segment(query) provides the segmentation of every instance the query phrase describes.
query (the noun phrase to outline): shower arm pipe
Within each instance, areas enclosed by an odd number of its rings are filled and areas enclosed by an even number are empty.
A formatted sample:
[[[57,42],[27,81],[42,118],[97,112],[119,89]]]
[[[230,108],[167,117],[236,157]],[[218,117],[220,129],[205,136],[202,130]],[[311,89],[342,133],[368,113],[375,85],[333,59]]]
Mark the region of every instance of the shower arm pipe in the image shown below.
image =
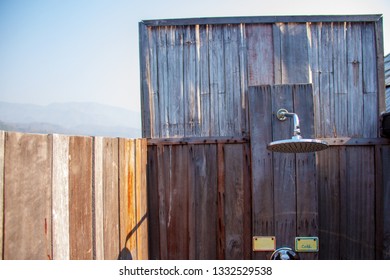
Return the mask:
[[[286,120],[287,117],[292,118],[293,118],[294,128],[294,138],[301,138],[300,125],[299,118],[297,114],[296,113],[288,112],[288,111],[284,109],[280,109],[278,112],[278,119],[282,121]]]

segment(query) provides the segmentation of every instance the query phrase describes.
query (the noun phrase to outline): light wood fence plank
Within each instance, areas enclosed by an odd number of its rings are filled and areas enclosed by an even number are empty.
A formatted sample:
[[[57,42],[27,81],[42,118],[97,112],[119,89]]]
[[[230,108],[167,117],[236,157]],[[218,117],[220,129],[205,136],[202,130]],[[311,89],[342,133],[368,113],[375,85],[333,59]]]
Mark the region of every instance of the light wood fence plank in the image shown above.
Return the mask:
[[[104,224],[104,259],[109,260],[113,260],[118,258],[120,250],[119,243],[119,202],[118,173],[118,139],[112,138],[103,138],[103,188],[104,218],[103,216]]]
[[[7,132],[5,139],[4,194],[4,250],[3,254],[5,259],[9,260],[16,259],[52,259],[51,207],[51,187],[52,179],[51,175],[52,161],[52,143],[50,138],[46,135],[37,135]]]
[[[69,137],[55,134],[52,136],[53,142],[53,169],[52,192],[52,202],[53,224],[53,260],[67,260],[70,258],[69,245]]]
[[[99,260],[104,260],[104,205],[103,176],[103,137],[95,137],[94,140],[94,203],[94,231],[95,229],[94,238],[94,249],[95,253],[94,259]]]
[[[0,260],[3,259],[3,238],[4,230],[3,232],[4,212],[4,159],[5,137],[5,133],[4,131],[0,131]]]

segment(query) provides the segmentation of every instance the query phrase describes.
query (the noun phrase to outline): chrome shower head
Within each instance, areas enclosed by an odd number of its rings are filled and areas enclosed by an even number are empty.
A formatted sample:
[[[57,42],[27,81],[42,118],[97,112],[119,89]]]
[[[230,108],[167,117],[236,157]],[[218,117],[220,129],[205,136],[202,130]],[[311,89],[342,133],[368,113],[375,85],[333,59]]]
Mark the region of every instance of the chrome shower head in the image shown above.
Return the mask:
[[[291,139],[274,141],[267,145],[267,149],[274,152],[293,153],[302,153],[315,152],[323,150],[328,148],[328,143],[324,141],[317,139],[303,139],[300,134],[299,117],[294,113],[290,113],[284,109],[280,109],[277,113],[277,117],[280,121],[284,121],[288,117],[292,117],[294,121],[294,134]]]

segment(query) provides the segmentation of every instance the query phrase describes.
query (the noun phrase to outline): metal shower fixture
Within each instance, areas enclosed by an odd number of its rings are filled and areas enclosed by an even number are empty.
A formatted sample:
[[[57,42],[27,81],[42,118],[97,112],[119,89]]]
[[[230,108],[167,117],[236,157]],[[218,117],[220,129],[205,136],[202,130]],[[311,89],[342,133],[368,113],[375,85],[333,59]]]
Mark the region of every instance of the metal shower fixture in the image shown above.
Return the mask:
[[[317,152],[328,148],[329,147],[327,142],[317,139],[303,139],[301,135],[299,119],[297,114],[289,112],[285,109],[279,109],[276,116],[280,121],[284,121],[288,118],[293,118],[294,124],[294,130],[293,135],[291,139],[275,141],[268,144],[267,149],[275,152],[294,153]]]

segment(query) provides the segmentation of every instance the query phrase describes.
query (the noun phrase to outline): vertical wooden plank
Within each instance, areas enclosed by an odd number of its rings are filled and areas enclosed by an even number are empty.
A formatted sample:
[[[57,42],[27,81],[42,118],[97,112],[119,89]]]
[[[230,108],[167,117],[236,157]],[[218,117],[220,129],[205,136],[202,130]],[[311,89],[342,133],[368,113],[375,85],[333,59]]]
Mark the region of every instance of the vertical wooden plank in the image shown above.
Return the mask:
[[[221,260],[225,259],[225,253],[226,249],[225,244],[226,244],[225,225],[225,176],[224,153],[224,144],[217,144],[217,158],[218,166],[217,175],[218,173],[217,179],[218,195],[217,199],[218,215],[218,232],[217,239],[218,237],[217,246],[217,258]]]
[[[266,149],[266,145],[272,141],[272,129],[271,125],[272,111],[271,86],[262,86],[260,87],[249,87],[249,114],[251,151],[252,191],[252,224],[253,236],[272,236],[275,234],[274,223],[274,203],[273,180],[273,175],[272,153]],[[268,259],[269,257],[264,253],[256,252],[252,254],[255,259]]]
[[[334,110],[335,102],[334,104],[333,75],[333,48],[332,42],[333,38],[332,29],[332,23],[323,23],[321,29],[320,41],[319,48],[319,102],[320,106],[316,109],[319,109],[320,126],[318,128],[320,131],[320,135],[324,137],[333,137],[335,133],[334,120]]]
[[[141,97],[142,119],[142,137],[153,137],[151,129],[152,129],[153,125],[151,122],[150,114],[154,112],[153,107],[150,107],[150,86],[149,88],[150,80],[150,59],[148,50],[149,46],[148,29],[144,23],[140,22],[139,25],[139,38],[140,46],[139,50],[140,54],[140,61],[141,85]]]
[[[75,260],[89,260],[93,258],[92,223],[92,139],[89,137],[79,137],[73,136],[69,138],[69,222],[70,254],[70,259]]]
[[[332,147],[327,149],[327,150],[317,154],[317,180],[319,201],[319,237],[321,245],[318,258],[327,260],[332,259],[336,260],[340,258],[340,217],[341,213],[340,178],[339,147]]]
[[[363,103],[362,70],[362,48],[361,27],[361,23],[348,23],[347,36],[347,51],[348,73],[347,86],[348,84],[348,116],[347,120],[348,126],[348,137],[362,137],[363,131]]]
[[[248,78],[247,80],[248,74],[248,62],[247,57],[248,59],[247,48],[247,42],[245,30],[245,24],[240,24],[240,38],[239,49],[240,81],[240,99],[241,105],[240,103],[241,113],[241,133],[238,135],[249,135],[248,104]]]
[[[335,115],[335,136],[339,137],[348,136],[348,122],[346,121],[348,118],[348,101],[347,99],[348,85],[347,81],[348,77],[347,48],[346,31],[346,23],[333,23],[333,63],[334,75]]]
[[[280,25],[281,35],[281,53],[282,83],[286,84],[307,83],[309,82],[309,62],[308,51],[309,47],[308,40],[307,29],[306,24],[298,23],[288,23]]]
[[[313,85],[313,98],[315,117],[315,132],[317,137],[322,137],[323,133],[321,129],[322,125],[321,113],[322,109],[321,110],[320,95],[320,65],[319,56],[321,40],[321,34],[322,22],[318,23],[308,23],[308,36],[310,44],[309,52],[309,56],[310,66],[311,72],[309,72],[310,76],[310,81]]]
[[[239,52],[239,47],[240,41],[239,36],[240,32],[239,25],[228,25],[223,27],[224,37],[224,54],[225,76],[225,99],[226,105],[223,119],[224,118],[227,120],[226,125],[227,125],[225,135],[242,135],[241,128],[241,106],[240,75]]]
[[[375,32],[373,23],[364,23],[362,27],[362,68],[363,90],[363,109],[364,107],[363,116],[363,137],[374,138],[378,135],[378,117],[381,112],[378,111],[378,96],[377,73],[376,71],[377,67],[375,43]]]
[[[196,145],[189,144],[188,147],[188,166],[187,164],[188,169],[187,173],[188,181],[187,186],[188,184],[188,247],[189,245],[188,252],[188,260],[192,260],[196,259],[196,226],[197,228],[196,221],[196,202],[197,204],[196,197],[195,169],[194,152],[194,148]]]
[[[183,58],[183,62],[184,82],[183,80],[184,91],[183,95],[184,101],[184,121],[185,125],[184,130],[184,136],[199,136],[200,123],[200,98],[199,77],[199,73],[198,69],[199,65],[196,49],[197,45],[196,30],[196,26],[186,26],[184,30]]]
[[[51,203],[52,163],[52,143],[51,138],[47,135],[36,135],[8,132],[5,136],[4,186],[4,240],[3,255],[5,260],[23,259],[27,260],[32,259],[52,259]]]
[[[146,260],[149,258],[148,251],[149,251],[148,244],[148,219],[147,196],[146,176],[147,150],[147,144],[146,139],[137,139],[136,142],[136,185],[136,206],[137,228],[137,259],[142,260]]]
[[[374,147],[375,151],[375,191],[374,189],[375,197],[375,204],[374,208],[375,214],[375,259],[384,259],[384,250],[385,246],[384,239],[384,231],[385,227],[384,222],[386,218],[387,212],[385,215],[384,210],[385,196],[384,187],[386,183],[383,181],[384,177],[384,173],[383,152],[382,145],[377,145]]]
[[[184,78],[183,75],[183,44],[184,40],[183,35],[183,26],[169,26],[167,34],[167,68],[169,74],[167,78],[168,82],[168,91],[169,109],[168,113],[169,125],[169,137],[175,137],[184,135],[184,126],[183,121],[185,108],[183,92],[184,94],[183,83]]]
[[[218,213],[217,204],[217,150],[216,145],[194,145],[192,150],[193,172],[194,172],[193,176],[195,191],[195,238],[196,250],[195,259],[217,259],[217,234],[218,222],[217,211]]]
[[[348,259],[375,259],[375,196],[374,192],[375,176],[374,165],[375,167],[373,147],[349,147],[347,150],[347,162],[348,166],[347,179],[347,192],[348,202],[347,207],[346,246],[348,254]],[[354,164],[358,162],[360,164]]]
[[[225,145],[224,149],[225,179],[225,228],[226,244],[225,259],[244,259],[244,220],[245,188],[243,174],[244,170],[243,161],[244,163],[242,145]]]
[[[5,144],[5,133],[4,131],[0,131],[0,260],[4,260],[3,252],[4,228],[3,230],[4,214],[4,156],[5,150],[4,152]]]
[[[104,260],[104,205],[103,174],[103,137],[94,137],[93,146],[94,151],[93,166],[94,168],[93,173],[94,183],[93,190],[94,198],[93,196],[94,212],[94,259],[99,260]]]
[[[349,183],[347,179],[348,174],[347,149],[346,145],[338,147],[339,153],[339,178],[340,184],[339,182],[340,204],[340,230],[339,234],[340,238],[339,242],[340,246],[340,254],[339,252],[340,259],[349,259],[348,255],[347,240],[346,242],[347,237],[348,219],[348,207],[342,207],[343,205],[347,206],[349,199],[347,189],[348,188],[347,184]]]
[[[169,94],[168,77],[167,42],[167,27],[161,26],[163,27],[158,27],[157,45],[157,60],[158,68],[157,68],[159,100],[160,126],[161,132],[160,137],[169,137],[169,120],[168,116],[169,106]]]
[[[390,259],[390,201],[390,173],[384,170],[390,170],[390,146],[382,146],[382,158],[383,180],[383,200],[378,198],[378,199],[383,206],[383,215],[384,213],[383,220],[383,242],[382,246],[383,250],[383,259],[388,260]],[[377,207],[381,207],[378,204]]]
[[[199,62],[200,91],[201,113],[201,136],[210,136],[211,131],[211,125],[212,117],[210,113],[211,111],[211,105],[210,82],[209,54],[209,25],[201,25],[198,27],[197,40],[197,55]]]
[[[168,148],[162,145],[157,145],[157,155],[158,177],[158,188],[159,206],[159,210],[160,248],[160,259],[164,260],[168,259],[168,242],[167,225],[168,219],[167,217],[169,209],[169,200],[167,199],[168,187],[170,184],[171,155],[171,146],[167,146]]]
[[[119,190],[118,185],[118,176],[119,172],[118,167],[118,139],[112,138],[103,138],[103,192],[104,214],[103,218],[104,228],[104,259],[109,260],[117,259],[120,251],[119,242],[119,202],[118,195]]]
[[[376,70],[377,75],[378,93],[378,112],[384,112],[386,109],[385,99],[386,93],[385,87],[384,58],[384,54],[383,31],[383,19],[382,17],[376,22],[375,23],[375,35],[376,45],[375,43],[376,49],[376,56],[377,72]]]
[[[188,152],[188,147],[183,145],[176,145],[172,147],[170,176],[171,184],[167,186],[169,188],[168,199],[167,228],[168,252],[168,259],[188,259],[189,252],[188,243],[188,184],[187,180]]]
[[[273,51],[274,71],[274,83],[271,84],[281,84],[282,82],[282,63],[281,42],[281,25],[283,25],[283,23],[275,23],[272,25],[273,43]]]
[[[159,28],[148,28],[147,31],[148,37],[146,46],[148,53],[147,51],[148,60],[146,66],[146,75],[149,80],[148,87],[150,104],[145,104],[145,108],[148,105],[150,109],[150,121],[152,126],[151,130],[152,136],[149,136],[155,138],[160,137],[161,133],[161,112],[160,114],[161,106],[160,101],[162,97],[159,87],[159,80],[158,71],[159,67],[158,62],[158,40]]]
[[[220,121],[224,121],[224,119],[220,117],[220,109],[224,108],[225,86],[224,70],[223,57],[223,37],[222,26],[216,25],[209,25],[209,58],[210,80],[210,115],[211,119],[210,130],[210,136],[223,136],[224,134],[220,131],[220,127],[225,127],[225,123],[220,124]]]
[[[159,210],[160,212],[159,195],[158,182],[159,178],[158,173],[158,156],[157,152],[158,150],[157,146],[148,146],[148,150],[147,154],[148,158],[147,169],[147,187],[149,203],[149,216],[148,214],[149,222],[149,259],[154,260],[160,259],[160,226],[159,228],[160,221],[160,217]]]
[[[246,36],[247,40],[247,50],[248,72],[248,86],[265,85],[274,83],[274,51],[273,29],[273,25],[269,24],[247,24],[245,27]]]
[[[316,153],[298,153],[296,156],[296,195],[297,227],[297,236],[318,236],[318,229],[319,225],[318,216],[318,191],[316,179]],[[299,116],[301,123],[301,132],[304,138],[311,138],[315,136],[314,127],[314,112],[312,87],[311,84],[294,85],[292,89],[293,91],[294,112]],[[301,259],[318,259],[318,253],[307,253],[305,254],[301,254]]]
[[[53,229],[52,228],[53,240],[53,260],[67,260],[70,258],[69,249],[69,137],[61,135],[55,134],[52,136],[53,142],[53,158],[52,199],[52,209],[53,219],[52,223]]]
[[[296,235],[296,186],[295,181],[296,173],[295,154],[273,153],[273,163],[274,196],[275,230],[275,235],[277,238],[277,247],[284,246],[294,247],[294,239]],[[272,109],[275,115],[280,108],[284,108],[293,113],[292,86],[288,85],[283,86],[274,86],[272,96],[273,100]],[[272,120],[273,140],[289,139],[292,135],[292,120],[289,119],[284,122],[279,121],[275,116]]]
[[[135,176],[135,149],[134,140],[121,138],[119,141],[119,205],[120,209],[119,214],[120,224],[120,245],[121,251],[119,259],[135,259],[137,256],[137,233],[138,227],[136,221],[136,199]]]

